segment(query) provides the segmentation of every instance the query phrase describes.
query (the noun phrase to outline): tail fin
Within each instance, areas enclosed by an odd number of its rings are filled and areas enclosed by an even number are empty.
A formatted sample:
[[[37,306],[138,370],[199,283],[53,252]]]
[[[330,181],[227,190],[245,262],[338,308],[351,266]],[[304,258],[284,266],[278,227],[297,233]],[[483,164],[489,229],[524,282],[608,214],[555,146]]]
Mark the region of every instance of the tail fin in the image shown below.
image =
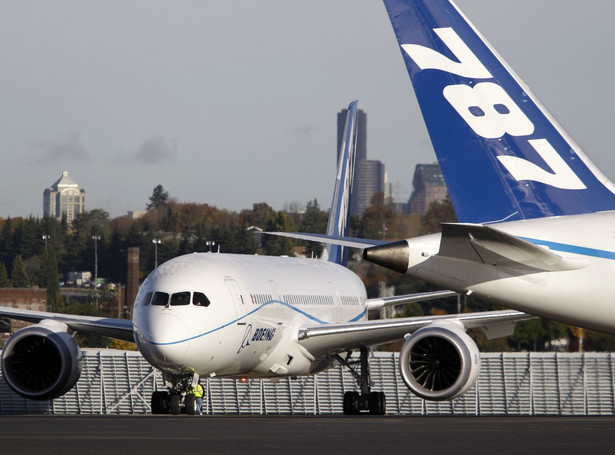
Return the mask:
[[[463,14],[450,0],[384,0],[391,21],[459,221],[480,223],[588,213],[615,209],[615,185],[590,161],[579,147]]]
[[[327,228],[326,235],[344,237],[348,236],[349,220],[350,196],[354,174],[356,147],[357,123],[357,101],[352,101],[348,107],[348,113],[346,119],[337,170],[337,175],[329,217]],[[346,265],[347,259],[347,251],[344,246],[327,244],[323,253],[322,259],[337,263],[342,265]]]

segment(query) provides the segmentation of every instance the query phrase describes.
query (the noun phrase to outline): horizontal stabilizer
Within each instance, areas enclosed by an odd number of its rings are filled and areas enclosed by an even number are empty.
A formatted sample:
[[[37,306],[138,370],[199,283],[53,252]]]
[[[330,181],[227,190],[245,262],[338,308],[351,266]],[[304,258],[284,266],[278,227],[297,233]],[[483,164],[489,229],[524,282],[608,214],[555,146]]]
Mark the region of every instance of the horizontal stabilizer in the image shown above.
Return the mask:
[[[348,247],[361,249],[373,246],[383,245],[390,242],[378,240],[364,239],[331,235],[303,233],[289,232],[265,232],[265,234],[273,235],[292,238],[300,240],[318,242],[326,244],[337,245]]]
[[[566,259],[544,247],[536,245],[527,241],[485,225],[469,224],[446,224],[441,225],[443,229],[440,249],[438,256],[468,261],[479,262],[496,266],[527,270],[544,271],[558,271],[578,269],[583,267],[585,263],[581,261]]]
[[[444,290],[442,291],[438,291],[426,292],[394,296],[369,299],[366,302],[366,306],[368,310],[373,310],[388,306],[420,302],[451,297],[458,295],[455,291]]]

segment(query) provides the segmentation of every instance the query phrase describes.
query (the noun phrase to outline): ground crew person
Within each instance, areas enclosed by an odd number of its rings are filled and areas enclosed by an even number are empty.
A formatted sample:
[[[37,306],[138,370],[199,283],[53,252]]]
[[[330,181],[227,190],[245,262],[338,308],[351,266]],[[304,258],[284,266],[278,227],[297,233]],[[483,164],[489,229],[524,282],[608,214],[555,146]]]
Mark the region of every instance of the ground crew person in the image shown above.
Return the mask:
[[[199,384],[201,383],[197,383],[197,385],[191,389],[189,393],[194,395],[196,399],[197,404],[196,409],[198,414],[202,416],[202,408],[204,392],[203,387]]]

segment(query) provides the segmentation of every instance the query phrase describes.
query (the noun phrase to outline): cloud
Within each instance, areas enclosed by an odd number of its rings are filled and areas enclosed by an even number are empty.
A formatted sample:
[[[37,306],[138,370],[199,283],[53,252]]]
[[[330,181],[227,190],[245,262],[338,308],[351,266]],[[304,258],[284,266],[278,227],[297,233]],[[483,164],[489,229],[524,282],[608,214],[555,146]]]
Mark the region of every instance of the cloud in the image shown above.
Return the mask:
[[[298,126],[298,125],[286,130],[292,135],[298,135],[302,136],[309,135],[317,131],[318,129],[316,126],[312,125],[308,125]]]
[[[33,143],[32,147],[37,155],[31,160],[33,164],[42,165],[55,164],[64,162],[77,163],[84,163],[90,161],[90,157],[85,146],[81,141],[79,133],[74,133],[63,142],[49,141],[45,141]]]
[[[146,140],[136,153],[134,156],[134,161],[146,165],[155,165],[175,159],[176,155],[176,147],[175,143],[170,144],[166,139],[159,137],[153,137]]]

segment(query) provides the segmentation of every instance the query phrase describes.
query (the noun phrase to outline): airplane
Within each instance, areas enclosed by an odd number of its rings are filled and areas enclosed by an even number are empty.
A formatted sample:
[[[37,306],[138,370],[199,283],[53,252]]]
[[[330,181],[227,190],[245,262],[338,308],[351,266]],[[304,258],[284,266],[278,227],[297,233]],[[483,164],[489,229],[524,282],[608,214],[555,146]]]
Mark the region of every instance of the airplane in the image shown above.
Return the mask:
[[[385,393],[371,390],[368,349],[379,344],[405,339],[400,370],[403,380],[413,392],[427,399],[438,400],[452,399],[468,390],[476,380],[480,365],[478,347],[465,331],[471,328],[482,328],[490,338],[512,334],[515,322],[531,317],[513,310],[381,320],[367,320],[368,310],[390,305],[457,295],[452,291],[436,291],[419,294],[368,299],[363,281],[345,266],[345,247],[328,244],[322,257],[317,259],[212,253],[196,253],[180,256],[161,264],[144,280],[135,299],[132,321],[50,313],[0,307],[0,316],[28,321],[36,324],[17,331],[6,343],[1,360],[4,379],[13,391],[26,398],[44,400],[63,395],[76,384],[81,370],[82,353],[70,333],[83,332],[136,342],[138,349],[147,361],[161,372],[168,391],[154,391],[151,401],[151,413],[196,414],[195,399],[189,392],[203,377],[274,378],[314,374],[339,364],[349,367],[361,391],[348,391],[344,394],[343,409],[345,414],[371,413],[379,416],[387,411]],[[348,236],[348,206],[353,173],[357,125],[356,102],[349,105],[327,231],[330,236]],[[351,354],[359,350],[358,359]]]
[[[320,239],[362,249],[366,260],[459,293],[535,315],[602,332],[615,334],[615,306],[612,301],[615,290],[615,246],[615,185],[588,157],[456,5],[451,0],[383,0],[390,19],[459,223],[443,224],[441,233],[381,244],[362,239],[302,235],[297,237],[309,240]]]

